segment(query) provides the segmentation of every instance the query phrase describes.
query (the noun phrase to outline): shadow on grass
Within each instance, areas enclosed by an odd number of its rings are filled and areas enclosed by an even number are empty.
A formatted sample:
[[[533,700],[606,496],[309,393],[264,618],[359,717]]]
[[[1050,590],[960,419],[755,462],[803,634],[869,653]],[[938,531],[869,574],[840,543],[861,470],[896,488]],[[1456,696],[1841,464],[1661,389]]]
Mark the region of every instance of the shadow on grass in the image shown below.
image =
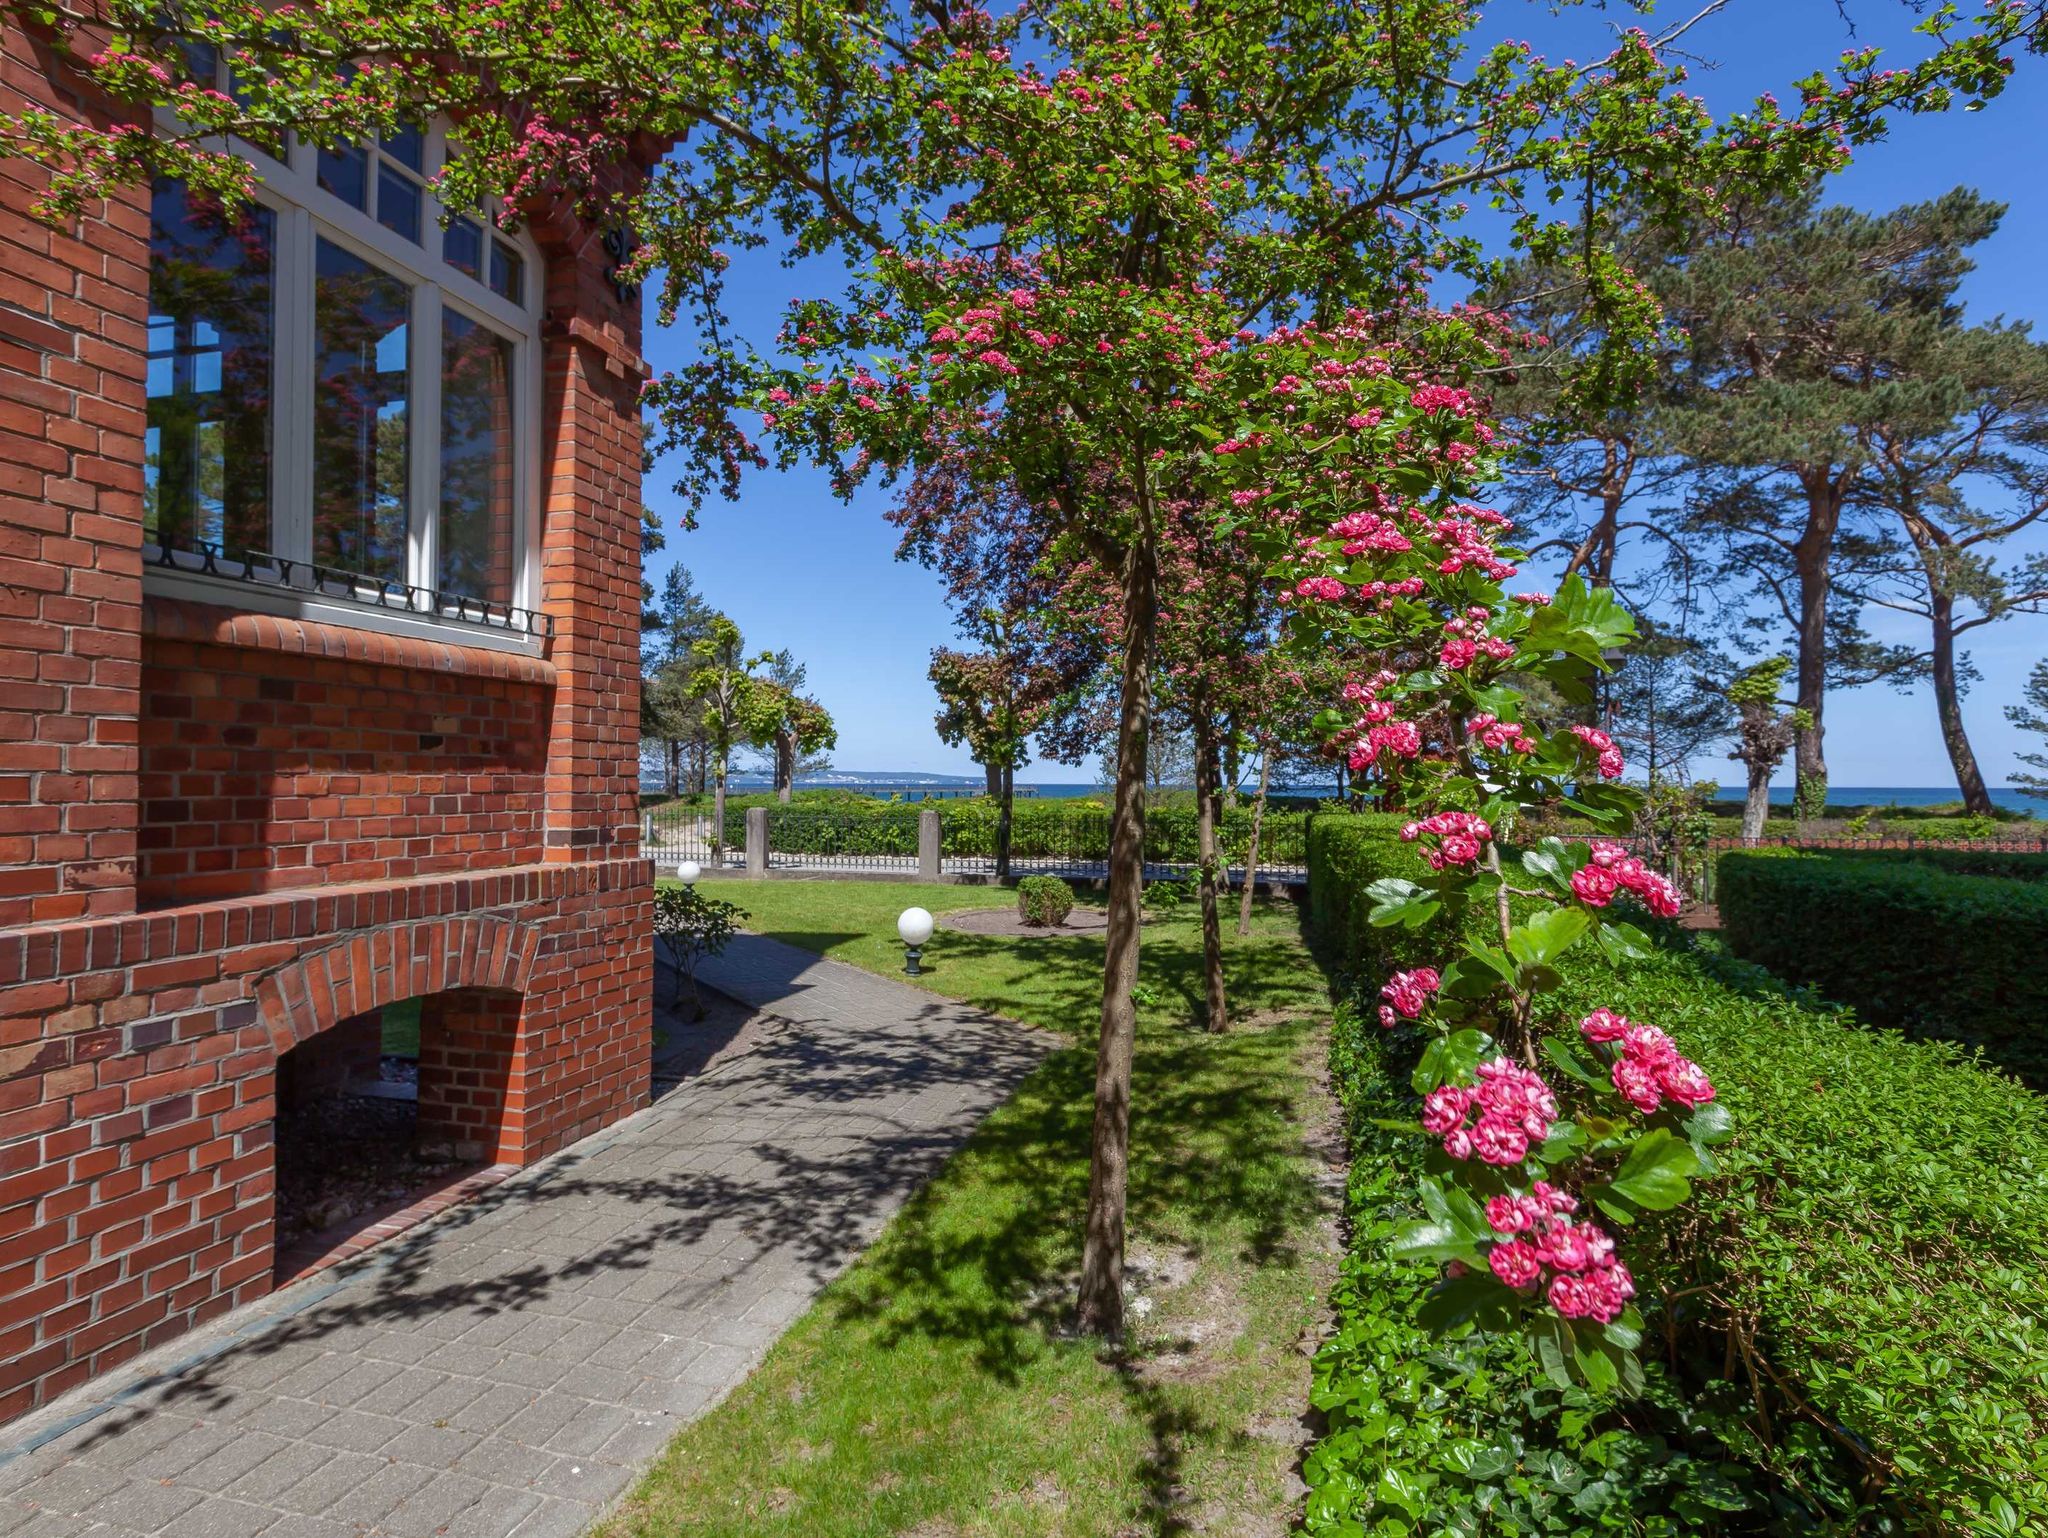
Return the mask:
[[[838,1324],[862,1328],[884,1352],[919,1338],[956,1342],[967,1349],[981,1375],[1009,1390],[1026,1384],[1033,1362],[1070,1335],[1086,1196],[1102,946],[1074,938],[1019,940],[954,933],[946,941],[958,973],[974,976],[973,1003],[1047,1022],[1049,1010],[1082,1043],[1054,1052],[975,1133],[940,1183],[915,1197],[830,1301]],[[1132,1154],[1127,1223],[1133,1249],[1209,1251],[1249,1270],[1295,1267],[1326,1206],[1298,1117],[1304,1020],[1219,1035],[1186,1027],[1201,992],[1199,934],[1163,929],[1145,934],[1143,977],[1162,997],[1142,1012],[1133,1083]],[[1135,1477],[1145,1493],[1149,1531],[1167,1536],[1189,1531],[1182,1480],[1186,1448],[1243,1434],[1243,1427],[1216,1421],[1199,1399],[1149,1375],[1142,1345],[1128,1355],[1102,1350],[1132,1412],[1148,1429],[1148,1451]],[[1307,1014],[1327,997],[1322,973],[1298,946],[1267,938],[1233,945],[1229,957],[1232,1006],[1246,1014],[1291,1007]],[[986,977],[997,966],[1015,971],[1012,985]]]

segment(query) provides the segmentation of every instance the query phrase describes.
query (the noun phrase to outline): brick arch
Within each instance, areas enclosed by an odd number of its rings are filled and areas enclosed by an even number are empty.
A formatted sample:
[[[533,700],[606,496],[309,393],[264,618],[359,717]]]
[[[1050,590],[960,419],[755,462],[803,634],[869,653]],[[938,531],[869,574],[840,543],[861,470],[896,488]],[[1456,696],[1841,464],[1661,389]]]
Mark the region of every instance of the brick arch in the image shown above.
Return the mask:
[[[541,938],[538,927],[489,916],[424,921],[360,934],[300,957],[261,978],[255,994],[275,1051],[280,1054],[347,1018],[409,998],[457,989],[475,989],[524,994]]]

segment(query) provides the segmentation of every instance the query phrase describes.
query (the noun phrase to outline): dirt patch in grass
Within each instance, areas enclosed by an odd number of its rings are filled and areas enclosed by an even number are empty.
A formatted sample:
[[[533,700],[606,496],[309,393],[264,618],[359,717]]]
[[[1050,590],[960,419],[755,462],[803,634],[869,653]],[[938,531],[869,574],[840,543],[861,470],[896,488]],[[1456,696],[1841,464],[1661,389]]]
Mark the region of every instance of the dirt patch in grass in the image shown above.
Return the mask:
[[[1039,938],[1105,934],[1107,927],[1106,909],[1077,904],[1060,925],[1030,924],[1023,920],[1014,907],[962,910],[940,915],[939,924],[958,933],[1021,938]]]

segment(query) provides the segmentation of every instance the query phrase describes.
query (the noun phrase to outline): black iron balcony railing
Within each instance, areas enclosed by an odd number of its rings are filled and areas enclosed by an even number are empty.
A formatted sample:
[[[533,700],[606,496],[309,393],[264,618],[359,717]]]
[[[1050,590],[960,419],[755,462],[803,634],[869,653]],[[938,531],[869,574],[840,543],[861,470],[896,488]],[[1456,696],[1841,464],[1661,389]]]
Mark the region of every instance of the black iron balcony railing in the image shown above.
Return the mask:
[[[541,612],[353,572],[251,549],[240,549],[186,535],[156,531],[149,536],[158,568],[213,577],[425,619],[461,623],[533,637],[552,638],[553,617]]]

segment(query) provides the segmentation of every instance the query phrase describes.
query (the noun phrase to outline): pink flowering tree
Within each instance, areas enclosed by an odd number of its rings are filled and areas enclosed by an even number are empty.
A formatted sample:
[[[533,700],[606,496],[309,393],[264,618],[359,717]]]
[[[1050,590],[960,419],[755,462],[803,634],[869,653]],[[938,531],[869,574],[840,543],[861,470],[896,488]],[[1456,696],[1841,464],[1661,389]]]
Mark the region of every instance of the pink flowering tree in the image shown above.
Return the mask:
[[[1800,187],[1885,131],[1891,116],[1980,103],[2004,89],[2015,49],[2048,47],[2028,4],[1996,0],[1965,21],[1952,6],[1929,11],[1905,69],[1866,49],[1720,120],[1686,86],[1678,39],[1716,9],[1653,34],[1631,29],[1588,61],[1551,60],[1523,42],[1483,39],[1484,7],[1387,0],[1364,26],[1349,0],[1028,0],[999,4],[926,0],[241,0],[0,0],[0,15],[76,65],[117,107],[82,125],[29,108],[0,108],[0,150],[43,168],[45,214],[69,219],[109,191],[167,173],[228,199],[248,192],[248,167],[221,146],[299,138],[328,147],[445,119],[460,151],[435,186],[446,207],[633,226],[644,245],[621,277],[660,274],[660,319],[696,323],[698,359],[650,389],[655,450],[673,449],[687,507],[763,459],[739,412],[761,410],[777,457],[828,463],[844,487],[956,453],[980,486],[1010,488],[1047,524],[1054,549],[1082,548],[1119,582],[1117,806],[1078,1319],[1091,1332],[1120,1336],[1147,731],[1164,505],[1195,490],[1216,459],[1209,433],[1301,393],[1292,319],[1412,302],[1435,270],[1485,280],[1492,264],[1459,223],[1472,200],[1501,209],[1518,248],[1564,265],[1618,316],[1612,345],[1631,348],[1634,281],[1613,256],[1616,208],[1659,219],[1712,216],[1734,189],[1753,196]],[[1289,446],[1350,481],[1301,474],[1298,506],[1255,501],[1263,522],[1381,516],[1367,488],[1418,496],[1450,447],[1416,438]],[[733,337],[720,296],[729,251],[771,244],[790,259],[848,257],[849,278],[794,306],[783,337]],[[1471,719],[1409,699],[1406,671],[1353,703],[1395,706],[1350,749],[1407,764],[1498,753],[1442,736]],[[1579,605],[1480,621],[1476,597],[1438,643],[1470,642],[1482,677],[1498,665],[1486,645],[1584,634]],[[1442,543],[1481,574],[1494,526],[1444,503]],[[1321,548],[1300,551],[1294,579],[1356,587]],[[1567,745],[1543,742],[1521,757],[1558,768]],[[1301,590],[1306,606],[1355,607],[1324,587]],[[1395,604],[1440,605],[1441,588],[1394,594]]]
[[[1322,723],[1356,772],[1416,811],[1402,833],[1430,872],[1425,880],[1385,878],[1371,886],[1372,924],[1440,936],[1440,958],[1384,978],[1377,993],[1379,1023],[1427,1036],[1414,1077],[1422,1130],[1436,1145],[1419,1195],[1426,1214],[1395,1241],[1399,1252],[1443,1270],[1424,1317],[1439,1328],[1524,1329],[1551,1373],[1604,1388],[1640,1382],[1638,1286],[1625,1241],[1639,1218],[1680,1205],[1730,1129],[1709,1077],[1664,1031],[1603,1008],[1574,1021],[1546,1004],[1568,952],[1594,946],[1616,961],[1642,954],[1648,940],[1629,915],[1675,916],[1681,899],[1672,884],[1610,839],[1545,839],[1505,856],[1524,808],[1560,800],[1597,824],[1626,828],[1640,793],[1620,786],[1625,764],[1609,737],[1583,725],[1544,734],[1525,724],[1516,678],[1540,678],[1564,698],[1578,700],[1633,628],[1609,592],[1570,578],[1555,594],[1508,592],[1516,573],[1509,521],[1473,498],[1495,471],[1498,448],[1480,397],[1452,379],[1505,357],[1510,336],[1493,316],[1352,315],[1336,325],[1278,331],[1262,343],[1261,371],[1279,381],[1214,447],[1215,473],[1267,549],[1287,601],[1294,644],[1312,653],[1343,645],[1384,661],[1349,678]]]

